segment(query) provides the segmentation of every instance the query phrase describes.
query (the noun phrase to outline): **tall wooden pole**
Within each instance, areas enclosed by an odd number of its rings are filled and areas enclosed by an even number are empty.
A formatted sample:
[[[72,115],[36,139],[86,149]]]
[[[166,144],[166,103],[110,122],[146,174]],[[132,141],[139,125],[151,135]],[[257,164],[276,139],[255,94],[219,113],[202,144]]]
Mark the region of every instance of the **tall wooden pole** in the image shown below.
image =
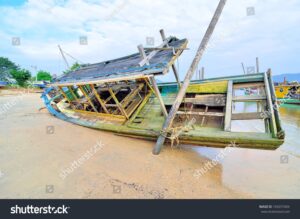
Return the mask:
[[[241,63],[244,74],[246,74],[245,67],[244,68],[244,63],[243,62]]]
[[[259,59],[260,58],[256,57],[256,72],[259,73]]]
[[[186,75],[182,85],[179,91],[174,103],[164,124],[162,128],[162,131],[153,149],[153,154],[157,155],[158,154],[159,154],[163,145],[165,141],[165,134],[167,134],[168,130],[172,125],[174,119],[181,103],[183,99],[187,89],[199,62],[201,59],[214,30],[217,23],[227,0],[220,0],[220,1],[214,15],[204,36],[198,49],[194,59]]]
[[[63,59],[68,69],[70,68],[69,63],[68,63],[63,51],[62,50],[59,44],[58,47],[62,56]]]
[[[204,80],[204,67],[202,67],[201,72],[201,76],[200,80]]]
[[[172,64],[172,69],[175,76],[175,78],[178,84],[178,85],[180,89],[181,85],[179,75],[177,70],[174,64]],[[163,43],[166,39],[165,33],[163,29],[160,30],[161,37],[163,41]],[[168,43],[167,45],[166,43],[166,47],[169,47]]]

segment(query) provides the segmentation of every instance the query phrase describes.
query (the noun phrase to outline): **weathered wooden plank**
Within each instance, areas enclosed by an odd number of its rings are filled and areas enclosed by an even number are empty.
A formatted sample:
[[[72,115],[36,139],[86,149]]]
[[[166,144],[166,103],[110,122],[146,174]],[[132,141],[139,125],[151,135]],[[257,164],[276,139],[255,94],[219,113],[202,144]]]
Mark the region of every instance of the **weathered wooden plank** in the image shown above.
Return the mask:
[[[237,102],[253,102],[266,100],[267,98],[266,96],[262,96],[255,95],[251,96],[235,96],[232,100],[232,101]]]
[[[270,121],[271,131],[273,137],[277,137],[277,128],[275,119],[273,106],[272,99],[270,91],[270,87],[268,77],[266,73],[264,73],[265,89],[266,90],[267,102],[268,111],[271,115]]]
[[[227,91],[227,81],[219,81],[217,82],[211,82],[199,84],[193,84],[189,85],[186,91],[186,93],[201,93],[220,94],[224,93],[224,95]]]
[[[205,118],[207,111],[208,113],[208,105],[207,107],[206,105],[205,110],[201,123],[201,126],[203,126],[205,121],[206,116]]]
[[[187,89],[199,62],[201,59],[214,30],[226,2],[226,0],[220,0],[220,1],[212,19],[208,28],[200,44],[196,54],[190,67],[186,75],[183,83],[180,89],[169,114],[164,124],[160,135],[158,139],[156,144],[153,149],[153,154],[159,154],[164,143],[166,137],[164,133],[167,133],[169,128],[171,127],[174,119],[186,92]]]
[[[268,118],[270,117],[267,115],[265,115],[261,112],[252,112],[250,113],[236,113],[232,114],[232,118],[230,119],[235,120],[252,120]]]
[[[272,73],[271,69],[268,69],[267,74],[270,86],[270,90],[272,99],[272,101],[274,108],[274,114],[276,122],[277,131],[278,131],[277,137],[281,139],[284,139],[285,135],[284,130],[282,128],[280,117],[278,104],[277,103],[277,99],[276,97],[274,85],[272,77]]]
[[[146,104],[154,91],[152,90],[150,90],[147,95],[146,95],[144,99],[137,109],[131,117],[130,120],[128,120],[127,124],[130,124],[139,114]]]
[[[89,81],[85,81],[79,82],[81,81],[75,82],[60,82],[54,83],[51,85],[56,86],[60,86],[83,85],[88,84],[86,83],[101,84],[115,82],[129,80],[141,79],[148,78],[150,77],[147,75],[145,75],[145,71],[142,72],[144,73],[140,72],[139,72],[140,74],[124,76],[123,77],[111,78],[93,79],[92,79]],[[153,73],[160,73],[158,72],[150,72]]]
[[[203,116],[218,117],[222,117],[226,114],[223,113],[217,112],[203,112],[187,111],[188,112],[182,111],[178,111],[177,114],[180,115],[196,115]]]
[[[231,131],[231,127],[232,111],[232,106],[233,90],[233,83],[231,79],[229,82],[228,80],[227,96],[226,101],[225,118],[224,127],[224,131]]]
[[[73,111],[84,114],[93,116],[100,117],[107,119],[107,118],[119,120],[123,121],[127,120],[125,119],[127,118],[121,115],[117,115],[102,113],[93,112],[89,111],[79,110],[75,109],[77,110],[73,110]]]
[[[260,82],[256,83],[242,83],[234,84],[233,87],[234,89],[247,88],[255,88],[264,87],[264,83]]]
[[[144,84],[142,83],[140,84],[134,89],[120,102],[123,108],[127,108],[126,107],[132,99],[134,99],[139,92],[141,91],[144,86]]]
[[[126,110],[125,110],[128,116],[130,116],[135,110],[136,109],[137,109],[139,105],[143,100],[142,98],[138,99],[136,99],[138,98],[134,99],[132,103],[130,104]]]

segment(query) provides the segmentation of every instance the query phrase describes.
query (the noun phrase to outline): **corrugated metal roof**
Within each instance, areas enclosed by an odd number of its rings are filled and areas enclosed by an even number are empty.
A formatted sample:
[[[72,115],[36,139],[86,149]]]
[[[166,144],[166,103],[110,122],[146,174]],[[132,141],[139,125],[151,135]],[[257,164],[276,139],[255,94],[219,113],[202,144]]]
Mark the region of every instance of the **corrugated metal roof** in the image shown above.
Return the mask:
[[[97,81],[107,79],[117,79],[121,77],[140,75],[158,74],[162,74],[168,71],[170,65],[182,52],[182,50],[177,50],[175,49],[182,49],[186,48],[187,43],[187,39],[180,40],[172,36],[169,40],[168,45],[174,48],[176,52],[176,54],[173,54],[173,50],[159,50],[150,60],[148,65],[140,66],[139,63],[142,59],[140,54],[136,53],[128,56],[116,59],[93,64],[86,65],[61,77],[54,82],[56,84],[75,83],[91,81]],[[145,49],[146,56],[153,50],[149,49]]]

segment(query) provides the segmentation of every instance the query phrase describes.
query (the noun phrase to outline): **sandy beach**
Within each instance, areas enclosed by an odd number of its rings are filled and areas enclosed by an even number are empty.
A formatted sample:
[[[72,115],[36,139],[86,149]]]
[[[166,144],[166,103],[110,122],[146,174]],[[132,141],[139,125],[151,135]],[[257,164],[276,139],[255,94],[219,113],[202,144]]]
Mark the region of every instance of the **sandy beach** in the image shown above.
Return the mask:
[[[8,91],[0,90],[0,106],[15,99],[13,106],[7,110],[1,110],[0,119],[0,198],[102,198],[117,199],[122,198],[179,199],[214,199],[223,198],[227,199],[246,198],[300,198],[300,192],[298,188],[300,182],[299,157],[279,148],[275,151],[263,151],[247,149],[235,149],[216,165],[200,177],[195,177],[195,171],[211,161],[222,149],[186,146],[178,148],[165,147],[161,154],[157,156],[153,155],[151,151],[154,143],[115,135],[111,133],[87,128],[62,121],[50,115],[44,106],[39,93],[25,93],[20,96],[17,91]],[[288,156],[288,163],[283,163],[281,159],[282,154]]]

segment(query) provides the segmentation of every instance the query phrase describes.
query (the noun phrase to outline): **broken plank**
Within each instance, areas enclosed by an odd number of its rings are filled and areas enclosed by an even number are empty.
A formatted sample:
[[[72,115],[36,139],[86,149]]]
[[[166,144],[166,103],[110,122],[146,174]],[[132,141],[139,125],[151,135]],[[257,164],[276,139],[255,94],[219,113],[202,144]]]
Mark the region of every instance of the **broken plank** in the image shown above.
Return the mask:
[[[232,103],[233,87],[233,82],[231,79],[229,82],[228,80],[227,92],[226,107],[225,116],[224,131],[231,131],[231,127],[232,111]]]

